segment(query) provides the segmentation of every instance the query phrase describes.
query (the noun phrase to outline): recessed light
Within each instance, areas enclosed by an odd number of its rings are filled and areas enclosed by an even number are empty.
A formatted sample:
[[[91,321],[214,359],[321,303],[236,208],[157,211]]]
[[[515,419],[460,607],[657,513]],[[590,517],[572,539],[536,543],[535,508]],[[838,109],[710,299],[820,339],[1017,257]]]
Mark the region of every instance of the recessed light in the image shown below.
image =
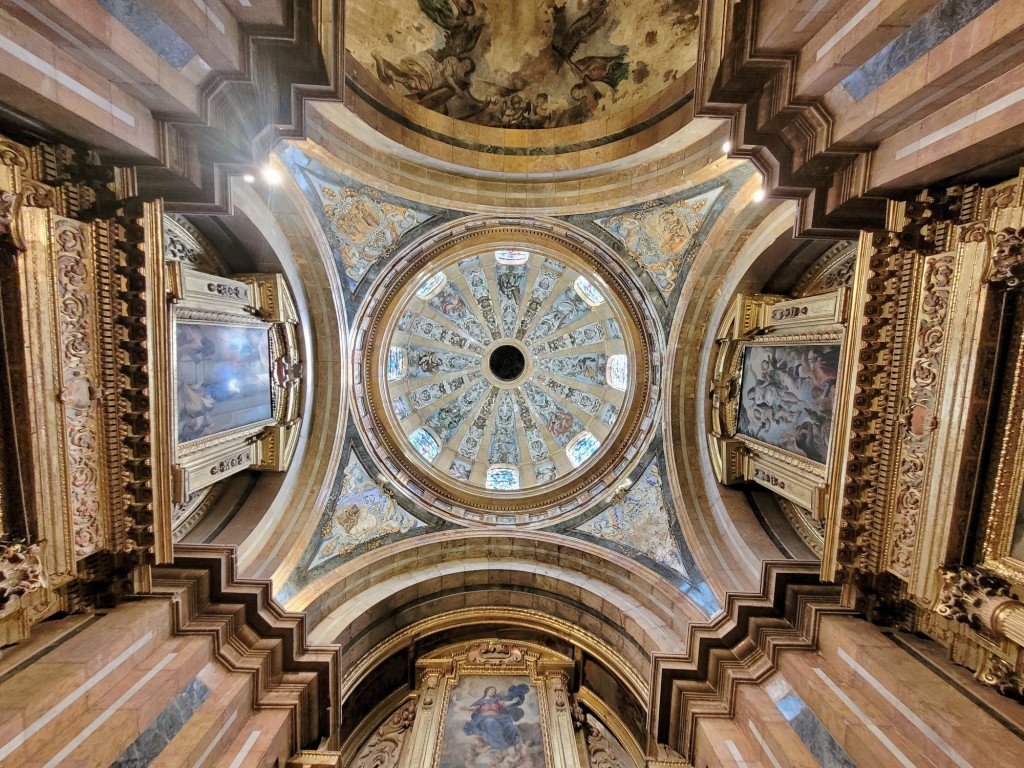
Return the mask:
[[[282,179],[281,173],[273,166],[269,164],[264,165],[261,171],[261,176],[265,182],[271,185],[276,185],[281,183]]]

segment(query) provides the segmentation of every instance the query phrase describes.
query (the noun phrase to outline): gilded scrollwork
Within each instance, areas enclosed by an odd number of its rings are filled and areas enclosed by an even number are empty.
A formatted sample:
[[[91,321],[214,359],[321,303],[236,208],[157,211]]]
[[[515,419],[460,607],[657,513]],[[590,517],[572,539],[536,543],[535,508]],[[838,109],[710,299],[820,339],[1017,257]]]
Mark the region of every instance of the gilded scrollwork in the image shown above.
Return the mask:
[[[1013,289],[1019,288],[1024,278],[1024,228],[1005,227],[993,235],[993,252],[988,280],[995,283],[1002,283],[1006,288]]]
[[[982,682],[993,687],[1001,694],[1024,704],[1024,675],[1018,674],[1005,659],[993,654],[989,656],[987,664],[979,670],[978,679]]]
[[[584,727],[584,732],[590,768],[629,768],[620,758],[608,734],[592,723],[588,719]]]
[[[0,614],[2,614],[11,599],[37,591],[48,586],[40,545],[0,541]]]
[[[104,548],[104,527],[101,512],[102,499],[100,487],[103,480],[99,450],[100,441],[98,417],[92,380],[95,368],[93,281],[88,259],[87,226],[68,220],[58,220],[53,234],[56,251],[56,273],[63,386],[60,396],[64,409],[69,504],[72,516],[75,553],[80,559]]]
[[[489,641],[473,646],[467,656],[467,661],[474,664],[497,667],[519,664],[523,663],[524,658],[521,650],[513,644],[493,641]]]
[[[396,768],[410,729],[414,722],[416,714],[416,699],[414,698],[406,702],[381,725],[364,745],[351,764],[352,768]]]

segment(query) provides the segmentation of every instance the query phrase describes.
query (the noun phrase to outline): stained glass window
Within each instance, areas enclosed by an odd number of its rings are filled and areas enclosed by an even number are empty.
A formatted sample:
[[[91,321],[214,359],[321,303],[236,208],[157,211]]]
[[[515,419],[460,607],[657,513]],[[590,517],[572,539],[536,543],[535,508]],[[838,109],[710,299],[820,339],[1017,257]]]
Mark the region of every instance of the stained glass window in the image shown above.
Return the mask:
[[[587,431],[583,431],[576,436],[566,447],[566,453],[573,467],[579,467],[597,451],[600,446],[598,439],[591,433]]]
[[[589,280],[580,275],[574,283],[574,288],[587,304],[593,307],[599,306],[605,302],[605,299]]]
[[[519,470],[515,466],[503,464],[496,464],[489,467],[486,476],[485,487],[490,490],[516,490],[520,488],[519,477]]]
[[[386,365],[387,377],[388,381],[396,381],[402,379],[406,374],[406,357],[404,348],[398,347],[390,347],[388,352]]]
[[[529,257],[528,251],[514,250],[506,250],[500,249],[495,251],[495,258],[498,263],[509,265],[517,265],[526,263]]]
[[[408,439],[414,447],[428,462],[433,462],[437,457],[440,451],[440,446],[438,442],[430,432],[423,428],[419,428],[410,434]]]
[[[446,275],[442,272],[438,272],[424,283],[416,292],[416,296],[421,299],[426,300],[430,298],[440,290],[447,280]]]
[[[624,392],[627,388],[629,377],[627,356],[624,354],[616,354],[608,357],[606,368],[606,380],[609,386]]]

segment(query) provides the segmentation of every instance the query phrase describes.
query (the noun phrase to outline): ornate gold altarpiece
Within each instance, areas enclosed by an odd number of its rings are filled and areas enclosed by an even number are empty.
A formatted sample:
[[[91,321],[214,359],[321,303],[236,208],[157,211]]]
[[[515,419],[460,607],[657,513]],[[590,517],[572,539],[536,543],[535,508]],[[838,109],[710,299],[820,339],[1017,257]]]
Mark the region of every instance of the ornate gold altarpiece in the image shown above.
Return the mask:
[[[337,764],[360,768],[444,768],[449,765],[492,764],[543,765],[547,768],[634,768],[645,763],[640,747],[627,734],[629,729],[608,705],[586,688],[573,692],[574,660],[534,643],[491,639],[447,645],[422,657],[416,662],[417,689],[402,689],[381,702],[350,737],[337,757]],[[468,734],[464,729],[470,720],[481,715],[480,706],[503,709],[505,705],[523,708],[514,719],[519,728],[532,727],[533,742],[526,731],[520,732],[521,752],[497,754],[487,747],[482,733]],[[307,754],[289,765],[323,765],[324,755]],[[517,682],[529,691],[514,701],[509,683]]]
[[[809,511],[808,529],[822,526],[828,508],[833,505],[836,473],[842,469],[833,459],[834,451],[823,451],[822,461],[812,457],[809,452],[786,448],[744,433],[739,421],[744,398],[744,357],[759,348],[804,350],[831,349],[837,352],[840,370],[851,361],[850,341],[845,331],[848,291],[841,287],[823,294],[795,298],[761,294],[736,296],[719,327],[714,365],[711,398],[709,444],[713,468],[719,481],[726,484],[753,482],[792,502],[800,510]],[[816,437],[827,445],[835,445],[844,438],[834,417],[825,433]],[[847,395],[844,390],[834,387],[829,407],[833,414],[841,411]],[[807,380],[809,371],[802,371],[803,378]]]
[[[844,584],[844,604],[864,611],[875,620],[927,633],[948,647],[953,658],[1008,695],[1024,699],[1020,674],[1024,668],[1024,606],[1018,600],[1024,588],[1020,505],[1024,474],[1021,440],[1024,345],[1021,279],[1024,274],[1024,171],[1020,177],[988,189],[976,186],[924,191],[914,201],[890,203],[886,231],[862,235],[853,289],[850,329],[856,366],[846,367],[839,385],[850,395],[835,416],[840,425],[833,490],[825,507],[826,535],[821,577]]]
[[[165,249],[169,311],[171,380],[175,385],[170,393],[176,428],[172,459],[173,537],[176,542],[199,521],[215,484],[247,469],[283,471],[290,463],[299,433],[300,384],[302,368],[297,337],[298,312],[281,274],[243,274],[228,276],[221,274],[221,260],[207,240],[184,220],[169,217],[165,219]],[[183,414],[181,399],[186,385],[179,369],[183,352],[178,346],[180,324],[209,331],[251,329],[262,335],[268,346],[270,409],[265,418],[183,440],[180,427]]]
[[[132,171],[101,164],[95,154],[61,145],[26,145],[0,137],[0,278],[4,363],[0,458],[0,647],[26,638],[32,624],[56,613],[115,603],[124,592],[149,589],[149,566],[172,561],[173,514],[218,480],[244,468],[281,469],[288,464],[297,432],[298,374],[295,309],[279,275],[245,275],[232,279],[202,272],[201,246],[190,249],[186,230],[164,216],[161,203],[138,200]],[[175,323],[187,316],[201,322],[253,323],[269,329],[274,392],[271,417],[255,428],[236,431],[202,443],[178,444],[175,420]]]

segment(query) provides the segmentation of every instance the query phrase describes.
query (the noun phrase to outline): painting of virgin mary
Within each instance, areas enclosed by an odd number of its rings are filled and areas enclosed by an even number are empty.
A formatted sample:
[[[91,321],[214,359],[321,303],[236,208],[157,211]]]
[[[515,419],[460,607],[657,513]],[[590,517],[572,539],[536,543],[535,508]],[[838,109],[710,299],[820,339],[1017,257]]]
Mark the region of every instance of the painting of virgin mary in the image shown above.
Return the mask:
[[[446,716],[440,762],[441,768],[546,768],[537,693],[527,678],[507,676],[469,676],[462,678],[452,691]]]

